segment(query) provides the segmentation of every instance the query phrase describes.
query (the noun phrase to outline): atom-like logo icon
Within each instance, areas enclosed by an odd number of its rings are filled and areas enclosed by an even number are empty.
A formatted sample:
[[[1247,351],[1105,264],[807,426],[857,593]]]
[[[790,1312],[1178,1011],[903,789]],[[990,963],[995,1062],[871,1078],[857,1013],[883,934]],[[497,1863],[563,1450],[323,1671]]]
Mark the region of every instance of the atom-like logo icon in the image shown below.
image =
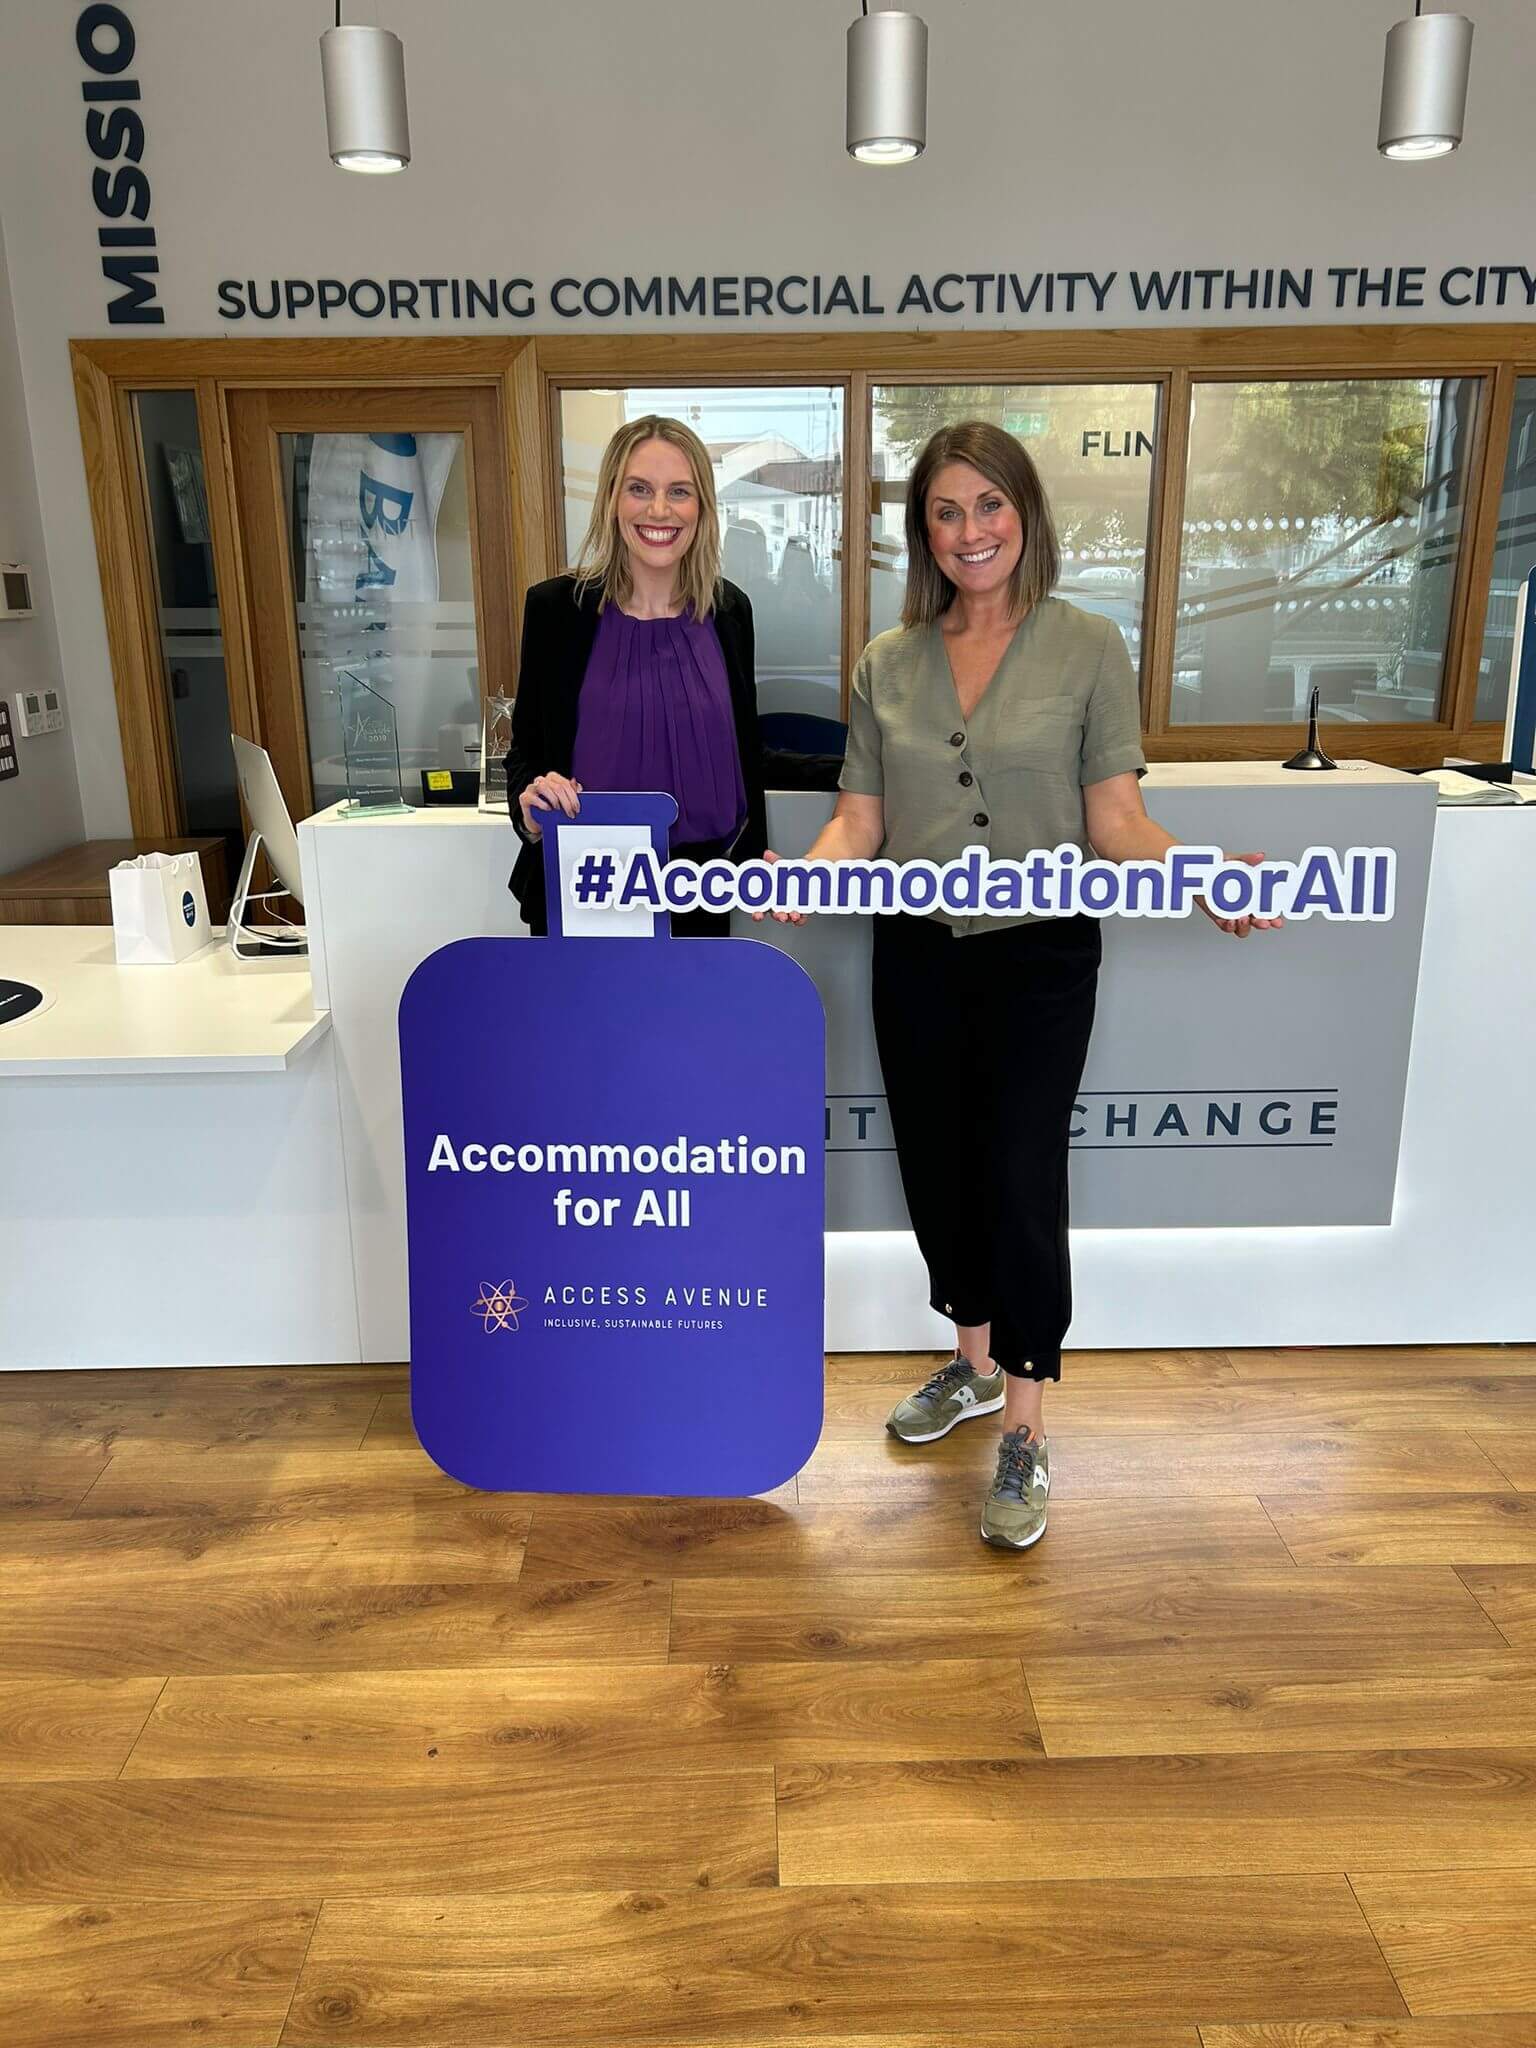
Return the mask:
[[[514,1283],[510,1281],[497,1285],[482,1282],[479,1298],[471,1307],[471,1312],[479,1316],[487,1333],[510,1329],[514,1331],[519,1329],[519,1314],[529,1306],[527,1300],[517,1294]]]

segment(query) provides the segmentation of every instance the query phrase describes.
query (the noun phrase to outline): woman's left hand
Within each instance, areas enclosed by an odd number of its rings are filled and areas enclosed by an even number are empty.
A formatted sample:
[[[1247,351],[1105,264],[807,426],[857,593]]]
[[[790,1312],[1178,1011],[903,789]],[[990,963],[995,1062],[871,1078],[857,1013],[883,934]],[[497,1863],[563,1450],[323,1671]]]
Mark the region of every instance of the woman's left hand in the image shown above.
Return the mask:
[[[1196,897],[1196,904],[1220,931],[1243,939],[1253,930],[1277,929],[1283,926],[1284,918],[1247,915],[1236,917],[1224,917],[1210,905],[1204,897]],[[1256,866],[1266,857],[1262,852],[1227,854],[1226,859]]]
[[[777,910],[770,912],[759,910],[750,913],[753,922],[760,922],[770,915],[775,922],[800,926],[806,922],[805,914],[797,911]],[[767,848],[763,857],[768,864],[777,863],[780,857],[775,851]]]

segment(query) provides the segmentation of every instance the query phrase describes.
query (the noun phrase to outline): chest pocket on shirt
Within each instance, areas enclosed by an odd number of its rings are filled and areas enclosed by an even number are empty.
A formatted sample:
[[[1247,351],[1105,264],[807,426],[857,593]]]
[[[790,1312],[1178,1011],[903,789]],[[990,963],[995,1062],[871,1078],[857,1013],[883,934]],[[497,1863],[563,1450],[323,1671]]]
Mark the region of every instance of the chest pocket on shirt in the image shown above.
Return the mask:
[[[1074,776],[1081,749],[1083,712],[1079,700],[1070,694],[1032,699],[1020,705],[994,740],[999,765],[1005,769],[1022,768]]]

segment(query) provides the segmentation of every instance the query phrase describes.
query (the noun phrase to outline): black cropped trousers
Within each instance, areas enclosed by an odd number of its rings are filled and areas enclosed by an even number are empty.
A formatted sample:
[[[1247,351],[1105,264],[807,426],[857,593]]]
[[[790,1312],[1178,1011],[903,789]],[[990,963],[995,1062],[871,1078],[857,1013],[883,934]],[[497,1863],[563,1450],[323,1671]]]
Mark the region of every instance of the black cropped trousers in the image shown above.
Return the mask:
[[[1060,1380],[1062,1343],[1071,1317],[1067,1174],[1069,1134],[1093,1022],[1102,940],[1096,919],[1052,919],[959,938],[939,920],[904,915],[874,920],[872,1013],[901,1178],[918,1245],[927,1267],[933,1308],[964,1327],[991,1323],[991,1356],[1010,1375],[1039,1380]]]

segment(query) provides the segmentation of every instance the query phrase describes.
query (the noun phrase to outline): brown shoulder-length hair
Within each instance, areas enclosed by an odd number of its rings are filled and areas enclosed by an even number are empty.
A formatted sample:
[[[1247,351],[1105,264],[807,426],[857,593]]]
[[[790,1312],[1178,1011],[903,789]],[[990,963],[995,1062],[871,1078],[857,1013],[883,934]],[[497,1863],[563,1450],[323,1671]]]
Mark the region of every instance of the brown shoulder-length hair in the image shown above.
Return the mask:
[[[1010,583],[1010,609],[1021,615],[1048,597],[1060,574],[1060,554],[1052,515],[1034,463],[1023,445],[1005,430],[985,421],[968,421],[939,429],[923,447],[909,480],[905,520],[909,568],[900,623],[908,629],[931,624],[950,607],[956,588],[937,566],[927,531],[927,500],[934,476],[946,463],[963,462],[977,470],[1008,498],[1021,517],[1024,544]]]
[[[623,425],[609,440],[600,464],[590,522],[573,570],[579,590],[596,585],[599,590],[599,610],[611,602],[622,604],[633,592],[628,549],[619,530],[618,499],[633,450],[650,439],[661,440],[680,450],[688,460],[700,509],[694,537],[678,567],[678,594],[694,618],[708,618],[717,603],[720,579],[720,536],[717,503],[711,461],[702,441],[685,423],[666,416],[648,415]]]

